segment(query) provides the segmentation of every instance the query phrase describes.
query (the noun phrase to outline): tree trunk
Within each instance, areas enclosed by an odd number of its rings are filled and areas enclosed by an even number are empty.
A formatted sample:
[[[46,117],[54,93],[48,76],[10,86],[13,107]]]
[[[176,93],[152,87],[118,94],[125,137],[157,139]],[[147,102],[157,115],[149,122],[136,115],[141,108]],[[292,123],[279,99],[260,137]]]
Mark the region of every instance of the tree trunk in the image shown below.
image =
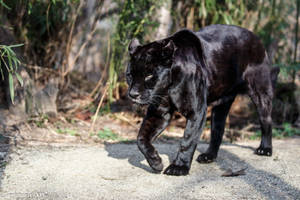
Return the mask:
[[[295,96],[298,109],[298,117],[295,123],[294,122],[295,126],[300,127],[300,72],[298,69],[298,74],[296,69],[294,69],[292,77],[294,82],[296,86],[295,94],[294,94]],[[298,36],[299,20],[300,4],[300,0],[297,0],[296,5],[297,8],[296,13],[296,17],[295,34],[295,40],[294,51],[294,55],[293,62],[295,63],[297,62],[297,58],[298,40]]]
[[[155,39],[160,39],[164,38],[168,36],[171,25],[171,0],[166,0],[158,11],[158,17],[159,15],[158,21],[160,25],[159,26],[156,34]]]

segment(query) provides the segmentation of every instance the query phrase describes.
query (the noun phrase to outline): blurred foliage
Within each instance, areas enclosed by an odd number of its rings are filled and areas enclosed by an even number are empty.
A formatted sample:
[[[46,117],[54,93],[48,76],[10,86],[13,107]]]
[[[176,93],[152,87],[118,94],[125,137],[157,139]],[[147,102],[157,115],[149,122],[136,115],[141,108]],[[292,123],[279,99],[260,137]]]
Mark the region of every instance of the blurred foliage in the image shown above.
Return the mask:
[[[119,73],[123,73],[125,62],[127,57],[127,47],[131,39],[135,37],[143,41],[144,36],[149,32],[154,30],[158,25],[158,24],[153,17],[158,6],[161,5],[162,1],[150,0],[129,0],[124,3],[120,0],[116,0],[117,4],[122,7],[121,11],[117,25],[115,34],[113,36],[112,47],[113,45],[112,53],[112,57],[110,62],[109,79],[110,83],[109,98],[111,102],[113,99],[113,89],[116,85],[117,79]]]
[[[46,126],[49,122],[49,116],[45,114],[42,115],[38,117],[29,117],[27,121],[29,123],[35,124],[35,125],[40,128],[44,128],[48,127]]]
[[[93,2],[100,5],[94,11],[100,15],[114,9],[115,4],[118,12],[109,20],[115,20],[115,26],[110,28],[111,34],[111,41],[108,46],[112,46],[107,51],[107,61],[108,70],[110,87],[109,92],[109,101],[113,101],[113,92],[117,82],[124,79],[124,70],[129,57],[127,50],[130,40],[135,37],[142,42],[149,42],[159,24],[158,19],[158,11],[165,1],[171,2],[171,10],[172,18],[170,24],[170,34],[186,27],[196,31],[205,26],[212,24],[229,24],[242,26],[255,32],[262,40],[274,63],[281,68],[281,75],[285,81],[294,82],[294,73],[300,69],[299,59],[290,55],[296,55],[297,39],[298,34],[297,30],[296,13],[299,14],[299,0],[292,1],[278,0],[165,0],[161,1],[151,0],[110,0],[111,6],[102,10],[104,0]],[[29,64],[58,69],[60,73],[64,71],[63,67],[67,65],[70,47],[74,35],[81,30],[76,30],[77,25],[81,23],[80,18],[85,14],[80,5],[89,2],[82,0],[0,0],[0,14],[2,25],[5,20],[9,22],[9,26],[14,32],[20,43],[24,43],[25,58]],[[109,112],[109,106],[102,108],[103,113]],[[10,53],[10,58],[14,56],[11,51],[5,51]],[[9,68],[9,72],[13,75],[16,74]],[[88,25],[79,27],[88,29]],[[96,18],[95,23],[103,18]],[[74,24],[75,30],[71,32]],[[14,59],[9,59],[14,63]]]
[[[1,10],[1,14],[5,16],[14,29],[14,31],[19,40],[25,43],[28,56],[30,56],[34,64],[45,66],[51,66],[52,63],[49,63],[50,57],[53,56],[55,50],[54,41],[61,41],[65,40],[64,34],[67,36],[66,32],[62,34],[62,31],[69,29],[72,20],[71,16],[72,12],[79,4],[80,0],[10,0],[2,0],[9,9]]]
[[[300,136],[300,129],[295,128],[294,129],[290,123],[283,123],[282,128],[273,128],[272,130],[272,134],[273,138],[281,139],[287,137]],[[250,135],[250,139],[254,140],[262,138],[261,137],[261,132],[262,131],[258,130],[251,136]]]
[[[227,24],[238,25],[254,31],[263,41],[266,48],[274,47],[276,52],[275,59],[276,62],[281,62],[285,61],[290,63],[291,57],[286,55],[287,51],[293,51],[293,47],[291,45],[287,50],[287,40],[291,35],[286,33],[287,27],[292,26],[288,21],[288,17],[290,17],[291,13],[295,13],[296,7],[296,3],[292,1],[276,0],[186,0],[188,1],[180,0],[173,0],[173,6],[172,11],[174,20],[173,31],[183,27],[187,27],[191,24],[189,28],[196,30],[198,30],[202,27],[212,24]],[[190,19],[192,22],[188,23]]]
[[[196,5],[198,15],[197,18],[199,18],[201,22],[201,26],[205,26],[207,24],[214,24],[218,23],[223,24],[233,24],[237,25],[242,24],[245,13],[247,6],[249,2],[245,1],[229,0],[224,1],[210,0],[195,0],[195,7]]]
[[[105,140],[119,140],[120,138],[119,136],[110,129],[106,127],[104,127],[103,130],[98,131],[97,135],[98,137],[99,138]]]
[[[291,13],[295,13],[296,7],[296,1],[272,0],[170,0],[172,4],[171,12],[173,17],[172,20],[172,33],[181,28],[186,27],[196,30],[211,24],[230,24],[242,26],[251,30],[258,34],[269,51],[275,51],[274,56],[275,63],[280,63],[281,68],[286,69],[287,74],[294,73],[295,70],[299,70],[299,65],[295,65],[295,63],[289,55],[293,52],[293,46],[288,44],[288,39],[292,37],[293,33],[286,34],[286,30],[289,26],[293,26],[287,20]],[[20,40],[26,44],[27,55],[34,59],[33,63],[38,65],[58,68],[64,65],[64,60],[57,55],[57,48],[65,48],[65,44],[68,39],[68,34],[74,21],[73,16],[81,1],[79,0],[0,0],[1,12],[9,20]],[[158,25],[156,13],[165,0],[161,1],[151,0],[112,0],[121,11],[117,14],[118,18],[115,31],[114,31],[111,44],[112,48],[111,52],[109,72],[109,79],[111,87],[109,91],[110,100],[112,100],[112,90],[116,85],[118,78],[122,77],[126,62],[128,58],[127,53],[127,47],[130,40],[135,36],[142,41],[146,35],[152,33]],[[293,66],[295,69],[290,71],[288,66]],[[82,15],[79,11],[76,15]]]
[[[288,64],[281,63],[275,64],[273,65],[281,68],[280,73],[283,77],[284,78],[288,80],[289,80],[291,74],[295,71],[299,71],[300,69],[300,62],[295,62],[297,63],[286,63]]]
[[[14,74],[21,85],[22,87],[23,85],[23,81],[21,77],[17,72],[18,66],[20,65],[20,61],[17,57],[15,53],[12,49],[13,48],[22,46],[24,44],[12,45],[1,45],[0,43],[0,72],[2,80],[6,78],[4,74],[7,74],[4,72],[7,72],[9,88],[10,95],[12,103],[14,103],[14,83],[13,76]],[[11,8],[6,5],[3,1],[4,0],[0,0],[0,5],[4,7],[6,9],[10,10]]]
[[[67,134],[73,136],[80,136],[80,135],[77,130],[75,130],[67,128],[64,129],[58,128],[56,130],[57,133],[62,134]]]
[[[270,48],[274,48],[275,54],[273,60],[276,63],[284,61],[290,63],[292,62],[292,58],[285,54],[293,52],[293,47],[287,48],[287,41],[291,35],[286,34],[287,28],[292,25],[287,21],[289,15],[295,11],[295,4],[281,0],[280,1],[274,0],[269,0],[269,2],[264,2],[258,5],[258,22],[254,30],[262,40],[265,46],[269,51],[270,55]],[[260,22],[265,21],[262,23]]]
[[[8,78],[9,90],[12,103],[14,103],[14,85],[13,76],[17,76],[16,77],[19,83],[23,86],[23,81],[21,77],[18,73],[17,71],[19,66],[21,62],[20,61],[17,57],[15,53],[12,49],[13,48],[19,47],[23,45],[24,44],[19,44],[17,45],[8,45],[10,46],[4,45],[0,45],[0,72],[2,80],[3,80],[6,78],[4,74],[7,74]]]
[[[2,1],[4,0],[0,0],[0,5],[7,9],[11,9]]]

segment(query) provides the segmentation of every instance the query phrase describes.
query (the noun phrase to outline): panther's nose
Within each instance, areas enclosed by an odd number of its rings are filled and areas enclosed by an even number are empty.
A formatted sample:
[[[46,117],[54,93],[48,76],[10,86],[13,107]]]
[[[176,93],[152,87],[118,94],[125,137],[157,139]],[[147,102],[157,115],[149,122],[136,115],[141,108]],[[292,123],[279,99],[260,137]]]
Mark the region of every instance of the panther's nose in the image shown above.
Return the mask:
[[[140,95],[138,91],[136,90],[132,90],[129,92],[129,96],[134,99],[137,99]]]

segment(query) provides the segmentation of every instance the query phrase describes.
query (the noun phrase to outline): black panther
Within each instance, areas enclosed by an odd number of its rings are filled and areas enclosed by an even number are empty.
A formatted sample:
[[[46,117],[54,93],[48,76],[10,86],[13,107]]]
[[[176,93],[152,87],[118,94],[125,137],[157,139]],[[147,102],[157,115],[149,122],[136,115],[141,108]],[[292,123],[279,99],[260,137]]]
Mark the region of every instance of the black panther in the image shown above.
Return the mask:
[[[175,110],[179,112],[188,120],[176,159],[163,172],[168,175],[187,175],[189,171],[198,140],[206,121],[206,111],[208,105],[213,105],[211,120],[211,138],[209,146],[205,153],[201,154],[196,160],[201,163],[208,163],[216,159],[222,139],[226,117],[237,94],[247,93],[257,108],[262,134],[260,146],[254,151],[258,155],[272,156],[272,140],[271,115],[274,86],[279,72],[279,68],[271,68],[271,62],[261,42],[257,36],[248,30],[237,26],[227,25],[213,25],[202,28],[198,33],[185,29],[179,31],[167,38],[155,41],[142,46],[136,38],[131,41],[128,48],[130,59],[126,72],[127,82],[129,86],[128,93],[133,102],[143,105],[148,105],[147,113],[142,123],[137,139],[138,146],[152,168],[158,172],[163,170],[162,160],[152,144],[155,139],[169,124]]]

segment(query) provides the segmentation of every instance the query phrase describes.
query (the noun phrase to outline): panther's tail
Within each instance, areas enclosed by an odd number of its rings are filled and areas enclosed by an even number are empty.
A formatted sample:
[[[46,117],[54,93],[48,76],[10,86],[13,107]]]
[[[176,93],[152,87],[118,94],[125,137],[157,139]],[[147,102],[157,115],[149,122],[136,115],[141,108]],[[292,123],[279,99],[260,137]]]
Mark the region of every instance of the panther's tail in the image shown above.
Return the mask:
[[[280,68],[278,67],[275,67],[271,68],[271,75],[270,73],[273,90],[275,88],[279,72],[280,72]]]

